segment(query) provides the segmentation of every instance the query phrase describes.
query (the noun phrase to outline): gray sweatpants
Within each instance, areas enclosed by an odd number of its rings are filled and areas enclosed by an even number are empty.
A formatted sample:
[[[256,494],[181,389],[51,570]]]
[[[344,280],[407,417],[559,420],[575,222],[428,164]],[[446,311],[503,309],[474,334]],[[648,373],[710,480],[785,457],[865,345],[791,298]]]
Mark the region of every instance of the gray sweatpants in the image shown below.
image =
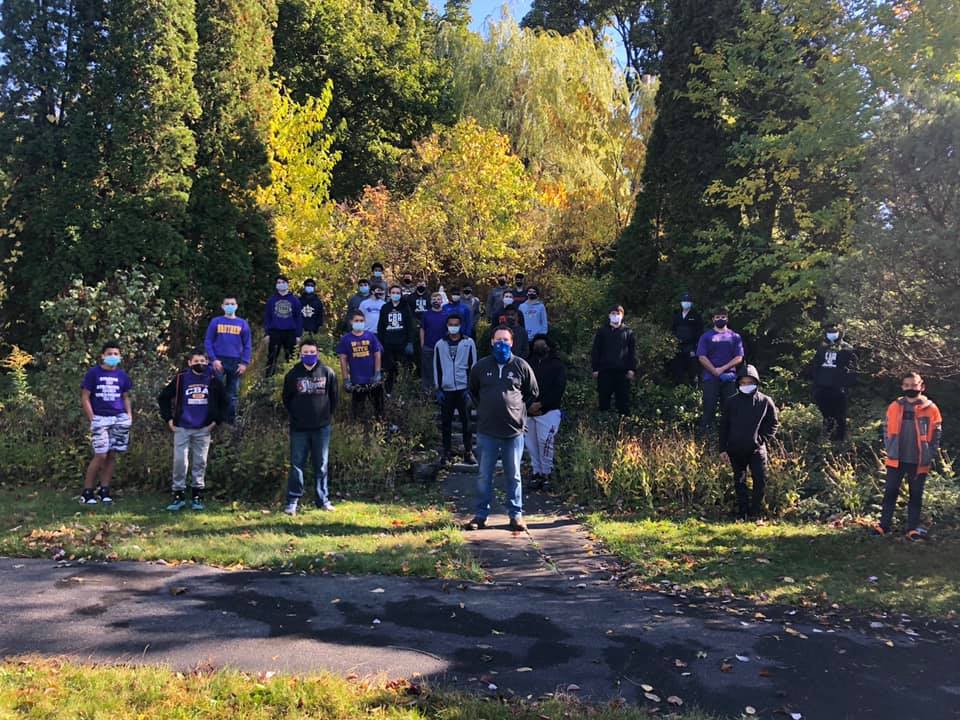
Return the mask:
[[[183,491],[186,487],[186,476],[189,462],[192,479],[192,487],[198,489],[204,489],[204,478],[211,441],[211,432],[205,428],[193,429],[177,427],[174,433],[173,477],[172,484],[173,491]]]

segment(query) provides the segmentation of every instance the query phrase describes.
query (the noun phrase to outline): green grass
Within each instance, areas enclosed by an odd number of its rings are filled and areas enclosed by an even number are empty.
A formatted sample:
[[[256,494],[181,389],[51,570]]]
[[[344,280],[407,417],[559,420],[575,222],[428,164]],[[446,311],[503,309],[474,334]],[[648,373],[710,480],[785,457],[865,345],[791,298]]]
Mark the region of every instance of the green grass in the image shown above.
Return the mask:
[[[359,718],[379,718],[397,720],[529,720],[572,718],[592,718],[596,720],[639,720],[652,717],[643,710],[612,705],[588,706],[564,697],[537,702],[513,701],[509,702],[441,693],[403,681],[351,682],[328,674],[302,678],[290,676],[255,676],[229,671],[181,674],[161,667],[100,666],[92,667],[52,660],[29,659],[0,664],[0,717],[59,720],[141,720],[145,718],[224,720],[238,718],[248,720],[353,720]],[[693,710],[681,715],[689,720],[708,720],[712,717]]]
[[[194,561],[218,566],[372,574],[416,575],[479,580],[483,574],[469,554],[451,515],[435,502],[436,498],[411,489],[395,502],[350,501],[339,503],[335,512],[329,513],[308,509],[293,517],[284,516],[277,506],[227,505],[210,502],[206,511],[170,513],[164,509],[169,499],[166,495],[127,496],[110,508],[101,505],[87,509],[68,497],[46,491],[0,490],[0,555],[52,558],[61,548],[66,559],[84,557],[88,559]]]
[[[928,544],[910,543],[899,537],[873,537],[863,527],[834,528],[825,524],[751,523],[711,523],[695,520],[608,519],[594,513],[589,519],[590,528],[615,552],[638,566],[644,577],[652,581],[665,580],[718,592],[728,587],[734,594],[772,603],[828,602],[861,609],[880,609],[918,613],[930,616],[953,616],[960,611],[960,533],[946,530]]]

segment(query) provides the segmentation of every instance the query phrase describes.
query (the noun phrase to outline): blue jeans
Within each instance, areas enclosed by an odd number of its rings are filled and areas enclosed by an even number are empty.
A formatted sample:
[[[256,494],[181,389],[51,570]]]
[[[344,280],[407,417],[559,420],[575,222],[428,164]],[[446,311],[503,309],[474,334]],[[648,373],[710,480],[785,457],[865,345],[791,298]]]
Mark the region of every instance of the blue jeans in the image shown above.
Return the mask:
[[[488,517],[494,494],[494,476],[498,457],[502,457],[504,477],[507,483],[507,505],[508,513],[511,518],[518,517],[522,514],[522,494],[520,469],[524,447],[524,439],[523,434],[513,438],[500,438],[478,433],[476,440],[476,448],[479,453],[479,468],[477,484],[477,502],[475,516],[484,519]]]
[[[226,421],[231,424],[235,422],[240,381],[240,376],[238,372],[238,366],[241,364],[239,359],[235,358],[219,358],[224,370],[220,375],[220,379],[224,381],[227,401],[227,410]]]
[[[287,502],[298,500],[304,495],[304,471],[308,453],[311,454],[316,492],[315,504],[320,508],[328,499],[328,467],[329,447],[332,427],[328,426],[320,429],[309,431],[291,431],[290,438],[291,467],[288,479]]]

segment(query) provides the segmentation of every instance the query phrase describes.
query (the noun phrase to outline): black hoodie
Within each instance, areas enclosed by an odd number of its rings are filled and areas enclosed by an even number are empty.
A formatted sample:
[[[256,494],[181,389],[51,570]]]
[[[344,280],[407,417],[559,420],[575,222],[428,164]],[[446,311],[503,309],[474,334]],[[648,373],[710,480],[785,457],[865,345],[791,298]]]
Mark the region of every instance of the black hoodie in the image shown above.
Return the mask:
[[[738,389],[735,395],[728,399],[721,417],[719,441],[720,451],[740,456],[752,454],[772,441],[779,427],[778,410],[772,399],[758,390],[751,394],[742,393]],[[752,365],[747,371],[747,375],[759,382],[759,377]]]
[[[566,385],[566,377],[565,366],[557,354],[553,343],[544,335],[536,335],[531,343],[532,347],[539,341],[546,341],[549,349],[545,356],[538,356],[531,352],[528,362],[534,372],[540,392],[538,400],[541,406],[541,412],[546,413],[560,408]]]
[[[391,348],[402,348],[409,343],[414,343],[417,336],[417,326],[410,305],[402,299],[395,307],[392,300],[388,300],[382,307],[380,312],[377,335],[382,344]]]
[[[840,338],[836,343],[825,342],[817,351],[808,368],[808,375],[813,381],[815,387],[829,388],[845,392],[847,387],[856,384],[858,359],[852,346]]]
[[[300,297],[301,307],[301,313],[303,317],[303,331],[306,333],[316,333],[324,325],[325,317],[325,308],[321,299],[314,293],[309,293],[303,292]]]
[[[336,375],[332,369],[320,362],[311,369],[307,369],[302,362],[298,362],[285,376],[282,393],[282,399],[289,415],[291,431],[307,431],[318,430],[330,425],[338,402],[338,385]]]

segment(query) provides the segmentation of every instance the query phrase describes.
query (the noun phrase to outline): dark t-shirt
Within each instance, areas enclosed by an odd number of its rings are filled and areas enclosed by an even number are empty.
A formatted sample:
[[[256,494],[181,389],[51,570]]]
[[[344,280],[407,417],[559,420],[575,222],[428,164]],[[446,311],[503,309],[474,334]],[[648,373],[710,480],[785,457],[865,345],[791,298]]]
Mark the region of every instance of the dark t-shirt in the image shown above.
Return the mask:
[[[210,376],[206,373],[199,375],[191,371],[184,374],[181,389],[183,394],[181,406],[182,410],[178,425],[183,428],[194,429],[205,427],[209,411],[210,393]]]
[[[122,369],[105,369],[98,365],[90,369],[86,374],[82,382],[82,388],[90,391],[90,402],[95,415],[113,417],[126,413],[123,395],[132,389],[132,383],[128,375]]]

